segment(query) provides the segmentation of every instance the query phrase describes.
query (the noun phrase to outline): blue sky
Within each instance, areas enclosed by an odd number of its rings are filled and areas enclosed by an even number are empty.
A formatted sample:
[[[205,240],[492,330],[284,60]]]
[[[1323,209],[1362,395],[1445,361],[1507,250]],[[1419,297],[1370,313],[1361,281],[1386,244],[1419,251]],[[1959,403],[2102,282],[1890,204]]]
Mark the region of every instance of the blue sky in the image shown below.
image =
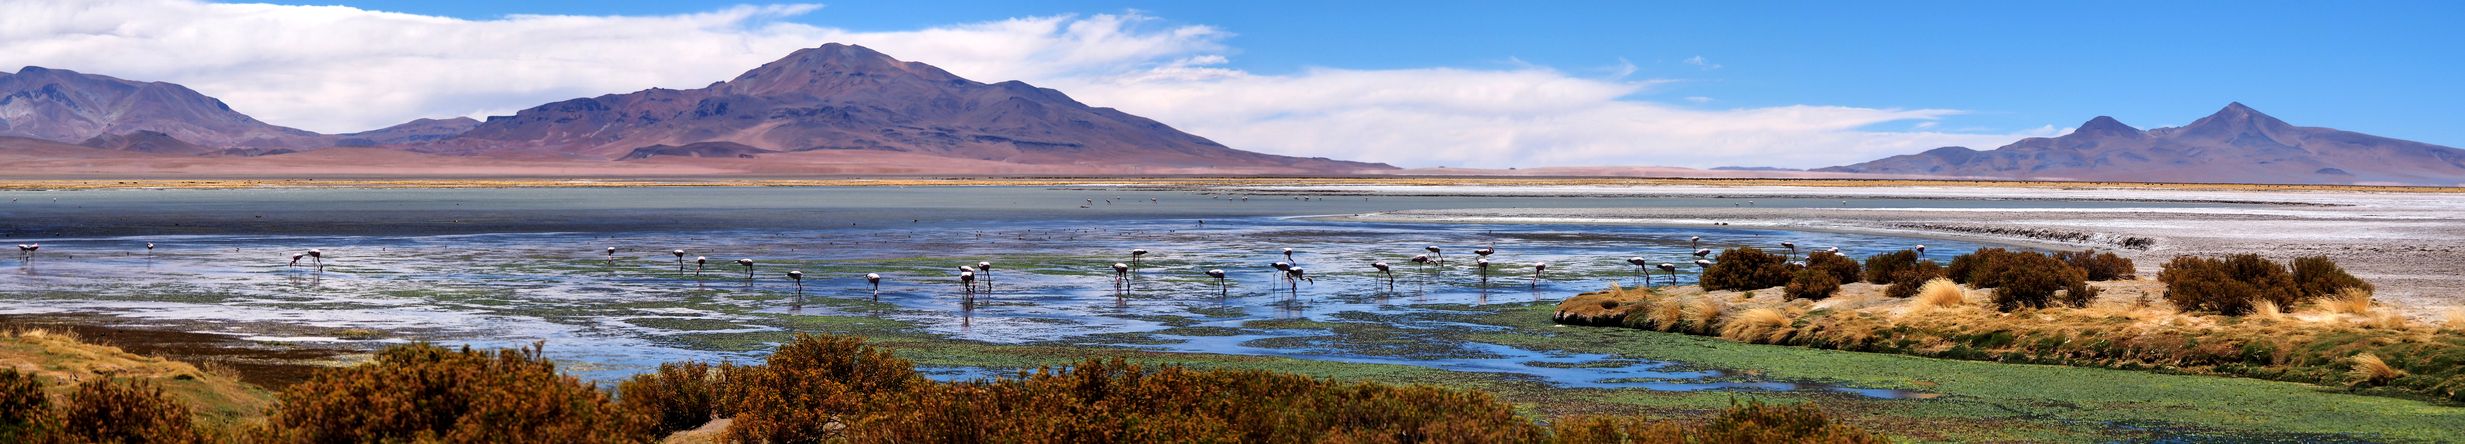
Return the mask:
[[[2190,2],[1582,2],[1542,5],[1507,2],[1342,2],[896,1],[892,2],[834,2],[794,21],[862,31],[888,31],[1017,17],[1137,11],[1169,23],[1208,25],[1231,33],[1229,67],[1264,73],[1285,73],[1309,67],[1380,69],[1440,66],[1480,68],[1528,62],[1579,74],[1632,61],[1636,76],[1677,80],[1649,94],[1713,99],[1699,105],[1714,108],[1815,104],[1868,107],[1949,108],[1972,112],[1942,121],[1945,127],[2013,131],[2049,124],[2064,128],[2101,114],[2143,127],[2184,124],[2235,100],[2298,124],[2331,127],[2464,147],[2465,130],[2455,106],[2465,99],[2465,2]],[[660,1],[300,1],[479,19],[515,14],[672,14],[708,10],[707,3]],[[1719,66],[1715,70],[1683,62],[1695,56]]]
[[[2450,107],[2465,97],[2455,74],[2465,67],[2464,2],[1755,2],[1522,4],[1503,2],[1218,2],[1008,1],[713,4],[645,1],[308,1],[270,4],[175,0],[23,0],[0,9],[0,67],[37,65],[184,84],[267,122],[332,133],[372,129],[423,117],[502,115],[550,101],[651,88],[698,88],[804,48],[831,42],[859,44],[985,82],[1019,80],[1061,90],[1082,101],[1151,118],[1243,150],[1430,166],[1831,166],[1955,145],[1989,149],[2026,137],[2057,135],[2099,114],[2144,128],[2182,125],[2237,100],[2299,125],[2331,127],[2452,146],[2465,146],[2465,130]]]

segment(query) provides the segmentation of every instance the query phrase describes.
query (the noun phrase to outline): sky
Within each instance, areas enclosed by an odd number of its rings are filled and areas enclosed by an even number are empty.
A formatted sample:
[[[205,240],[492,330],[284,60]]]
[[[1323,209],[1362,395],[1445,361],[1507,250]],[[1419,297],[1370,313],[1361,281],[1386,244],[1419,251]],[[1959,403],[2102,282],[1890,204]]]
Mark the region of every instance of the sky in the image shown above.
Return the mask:
[[[324,132],[364,131],[422,117],[501,115],[555,100],[660,87],[699,88],[801,48],[832,42],[859,44],[987,83],[1013,79],[1062,90],[1083,102],[1143,115],[1243,150],[1393,163],[1408,167],[1610,165],[1821,167],[1954,145],[1986,149],[2025,137],[2057,135],[2094,116],[2109,115],[2140,128],[2182,125],[2236,100],[2299,125],[2330,127],[2451,146],[2465,146],[2465,127],[2448,105],[2465,98],[2456,74],[2465,66],[2465,2],[1562,2],[1300,2],[930,1],[728,4],[646,1],[289,1],[272,4],[160,0],[0,0],[0,71],[30,65],[185,84],[270,123]]]

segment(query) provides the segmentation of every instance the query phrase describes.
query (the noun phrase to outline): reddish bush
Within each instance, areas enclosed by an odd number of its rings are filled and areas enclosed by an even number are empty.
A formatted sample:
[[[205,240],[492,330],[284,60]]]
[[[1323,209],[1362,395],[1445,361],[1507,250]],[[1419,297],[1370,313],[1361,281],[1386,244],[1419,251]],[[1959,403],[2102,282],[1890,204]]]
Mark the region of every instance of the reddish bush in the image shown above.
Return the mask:
[[[1753,290],[1786,285],[1795,273],[1784,257],[1766,253],[1753,247],[1741,247],[1723,251],[1717,258],[1714,264],[1706,269],[1700,278],[1701,286],[1707,290]]]
[[[206,440],[193,425],[193,416],[186,406],[172,399],[151,383],[140,381],[99,378],[79,384],[62,405],[56,428],[50,431],[47,441],[73,443],[198,443]]]
[[[663,363],[657,371],[634,376],[618,385],[618,402],[628,409],[653,420],[653,434],[660,435],[697,428],[713,419],[723,390],[720,386],[723,380],[717,369],[705,362],[689,362]]]
[[[1917,295],[1926,282],[1935,279],[1944,277],[1945,273],[1943,268],[1937,265],[1932,261],[1920,261],[1914,265],[1895,273],[1887,282],[1890,286],[1885,291],[1886,296],[1894,298],[1908,298]]]
[[[1913,251],[1904,250],[1895,252],[1872,256],[1866,259],[1865,266],[1863,272],[1864,281],[1873,284],[1884,284],[1892,282],[1901,272],[1918,266],[1920,259],[1918,254]]]
[[[2291,274],[2301,298],[2305,300],[2312,300],[2331,296],[2346,288],[2356,288],[2368,293],[2375,289],[2372,285],[2348,273],[2333,261],[2324,256],[2299,257],[2291,262]]]
[[[1841,286],[1840,282],[1830,273],[1817,269],[1809,268],[1797,272],[1784,288],[1784,298],[1790,300],[1798,299],[1821,300],[1829,297],[1838,291]]]
[[[2075,252],[2057,252],[2055,258],[2082,270],[2086,273],[2087,280],[2096,281],[2107,281],[2133,278],[2136,272],[2135,264],[2130,260],[2110,252],[2097,252],[2092,249]]]
[[[1807,268],[1821,270],[1832,275],[1836,283],[1846,283],[1859,282],[1863,279],[1862,268],[1857,261],[1837,253],[1818,251],[1810,254],[1806,262]]]
[[[19,372],[13,368],[0,368],[0,442],[31,442],[44,431],[52,414],[51,405],[35,375]]]
[[[388,348],[379,352],[373,362],[351,367],[324,371],[281,392],[280,405],[269,414],[260,442],[302,442],[445,441],[454,442],[636,442],[650,439],[650,420],[622,408],[592,385],[556,372],[552,363],[542,356],[540,347],[489,352],[456,351],[422,343]]]
[[[2253,254],[2243,254],[2219,259],[2179,256],[2164,265],[2158,277],[2166,286],[2165,298],[2181,310],[2210,312],[2229,315],[2242,315],[2250,312],[2254,302],[2264,300],[2281,307],[2291,307],[2302,298],[2292,275],[2282,266]]]
[[[768,357],[767,365],[732,375],[727,383],[742,390],[731,390],[736,416],[725,433],[728,441],[787,443],[815,442],[837,438],[849,422],[867,412],[878,398],[897,396],[929,383],[906,360],[895,357],[888,350],[867,346],[859,337],[799,335]]]

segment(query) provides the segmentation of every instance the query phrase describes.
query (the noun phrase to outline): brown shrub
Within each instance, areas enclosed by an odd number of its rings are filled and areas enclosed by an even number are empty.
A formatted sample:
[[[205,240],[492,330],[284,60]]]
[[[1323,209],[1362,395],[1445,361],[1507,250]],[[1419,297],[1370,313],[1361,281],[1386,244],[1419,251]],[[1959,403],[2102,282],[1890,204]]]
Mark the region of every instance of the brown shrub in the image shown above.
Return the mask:
[[[1538,442],[1545,437],[1541,428],[1515,414],[1513,405],[1481,393],[1432,387],[1340,382],[1290,374],[1250,370],[1195,370],[1174,366],[1146,367],[1117,360],[1089,360],[1070,368],[1022,373],[1019,377],[968,383],[922,385],[911,395],[886,398],[874,415],[846,418],[849,442]]]
[[[1820,300],[1828,298],[1839,290],[1841,286],[1840,281],[1836,280],[1832,274],[1819,269],[1809,268],[1797,272],[1784,288],[1784,299],[1790,300],[1799,299]]]
[[[2254,301],[2267,300],[2280,307],[2291,307],[2301,300],[2293,279],[2284,267],[2253,254],[2242,254],[2219,259],[2179,256],[2164,265],[2158,277],[2166,286],[2164,297],[2178,308],[2187,311],[2199,311],[2230,315],[2241,315],[2250,311]]]
[[[1862,282],[1862,268],[1857,261],[1840,254],[1826,251],[1818,251],[1810,254],[1806,263],[1809,269],[1820,270],[1831,275],[1837,283]]]
[[[1903,271],[1919,266],[1921,261],[1918,254],[1914,251],[1904,250],[1880,255],[1871,256],[1866,259],[1863,273],[1864,281],[1873,284],[1888,284]]]
[[[1785,258],[1767,253],[1753,247],[1741,247],[1723,251],[1712,265],[1705,270],[1700,278],[1701,286],[1707,290],[1751,290],[1783,286],[1790,280],[1794,271]]]
[[[2075,252],[2057,252],[2053,257],[2086,272],[2088,281],[2107,281],[2133,278],[2136,271],[2135,264],[2130,260],[2110,252],[2099,252],[2092,249]]]
[[[868,346],[859,338],[800,334],[768,357],[766,366],[742,372],[727,384],[746,389],[734,391],[736,415],[724,434],[727,441],[787,443],[815,442],[835,438],[847,424],[843,420],[861,414],[878,398],[900,394],[927,383],[909,361],[893,356],[889,350]]]
[[[2009,311],[2020,308],[2045,308],[2061,303],[2083,308],[2097,293],[2085,285],[2086,272],[2046,255],[2033,252],[2014,253],[1996,249],[1978,251],[1979,259],[1972,260],[1964,271],[1968,273],[1971,286],[1979,288],[1994,288],[1993,300],[2000,311]],[[1955,268],[1972,257],[1965,255],[1954,260]],[[2057,292],[2062,292],[2065,297],[2057,301]],[[1955,281],[1959,274],[1953,273]]]
[[[48,441],[74,443],[197,443],[206,440],[193,425],[194,420],[190,410],[164,393],[159,387],[145,381],[98,378],[81,383],[66,398],[59,415],[56,429],[50,430]]]
[[[1912,266],[1897,272],[1887,283],[1891,284],[1885,291],[1886,296],[1894,298],[1906,298],[1917,295],[1922,286],[1930,282],[1944,277],[1944,269],[1931,261],[1921,261]]]
[[[449,441],[454,442],[634,442],[649,439],[649,420],[624,409],[590,384],[556,373],[553,364],[541,355],[541,346],[479,353],[466,347],[458,351],[422,343],[386,348],[371,363],[324,371],[283,391],[280,405],[270,413],[259,440],[269,442]]]
[[[49,424],[52,415],[51,404],[35,374],[22,373],[13,368],[0,368],[0,442],[30,442],[42,434]]]
[[[637,375],[619,384],[617,401],[628,410],[652,419],[653,435],[661,435],[697,428],[711,420],[716,414],[723,379],[715,367],[707,363],[689,362],[664,363],[654,372]]]
[[[2292,261],[2290,268],[2293,282],[2302,298],[2309,299],[2328,297],[2347,289],[2357,289],[2367,294],[2375,290],[2372,285],[2346,272],[2332,260],[2324,256],[2300,257]]]
[[[1954,257],[1945,270],[1947,277],[1958,283],[1970,285],[1976,288],[1993,288],[1994,285],[1980,282],[1990,278],[1991,270],[1996,269],[1994,262],[2016,253],[1999,248],[1984,248]]]

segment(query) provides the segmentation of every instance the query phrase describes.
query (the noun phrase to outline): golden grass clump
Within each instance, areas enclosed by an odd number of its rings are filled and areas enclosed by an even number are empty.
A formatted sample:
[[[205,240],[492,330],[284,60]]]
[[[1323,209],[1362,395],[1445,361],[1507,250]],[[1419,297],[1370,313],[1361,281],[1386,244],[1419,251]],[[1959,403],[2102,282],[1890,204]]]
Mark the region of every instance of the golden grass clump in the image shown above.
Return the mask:
[[[2368,316],[2373,305],[2372,291],[2364,288],[2349,287],[2338,290],[2333,296],[2321,300],[2319,306],[2332,313],[2338,313]]]
[[[1791,319],[1785,314],[1772,308],[1755,308],[1740,313],[1723,323],[1721,330],[1722,337],[1743,342],[1756,343],[1780,343],[1792,334]]]
[[[2465,308],[2449,309],[2445,314],[2441,326],[2442,329],[2455,331],[2465,331]]]
[[[1916,306],[1928,308],[1949,308],[1958,307],[1966,304],[1967,300],[1964,290],[1956,283],[1946,278],[1937,278],[1925,282],[1919,289],[1915,301]]]
[[[1693,325],[1697,333],[1709,334],[1716,331],[1713,327],[1725,310],[1725,305],[1711,297],[1707,296],[1689,301],[1684,308],[1684,319]]]
[[[2354,386],[2375,385],[2381,385],[2404,376],[2404,372],[2393,367],[2375,354],[2364,352],[2351,358],[2353,365],[2349,374],[2352,378]]]
[[[1686,311],[1684,302],[1676,298],[1666,298],[1654,302],[1650,309],[1649,318],[1654,328],[1659,331],[1671,331],[1685,321]]]
[[[2283,320],[2284,316],[2282,310],[2272,301],[2261,300],[2253,302],[2251,312],[2244,316],[2248,319],[2271,321],[2276,321]]]

